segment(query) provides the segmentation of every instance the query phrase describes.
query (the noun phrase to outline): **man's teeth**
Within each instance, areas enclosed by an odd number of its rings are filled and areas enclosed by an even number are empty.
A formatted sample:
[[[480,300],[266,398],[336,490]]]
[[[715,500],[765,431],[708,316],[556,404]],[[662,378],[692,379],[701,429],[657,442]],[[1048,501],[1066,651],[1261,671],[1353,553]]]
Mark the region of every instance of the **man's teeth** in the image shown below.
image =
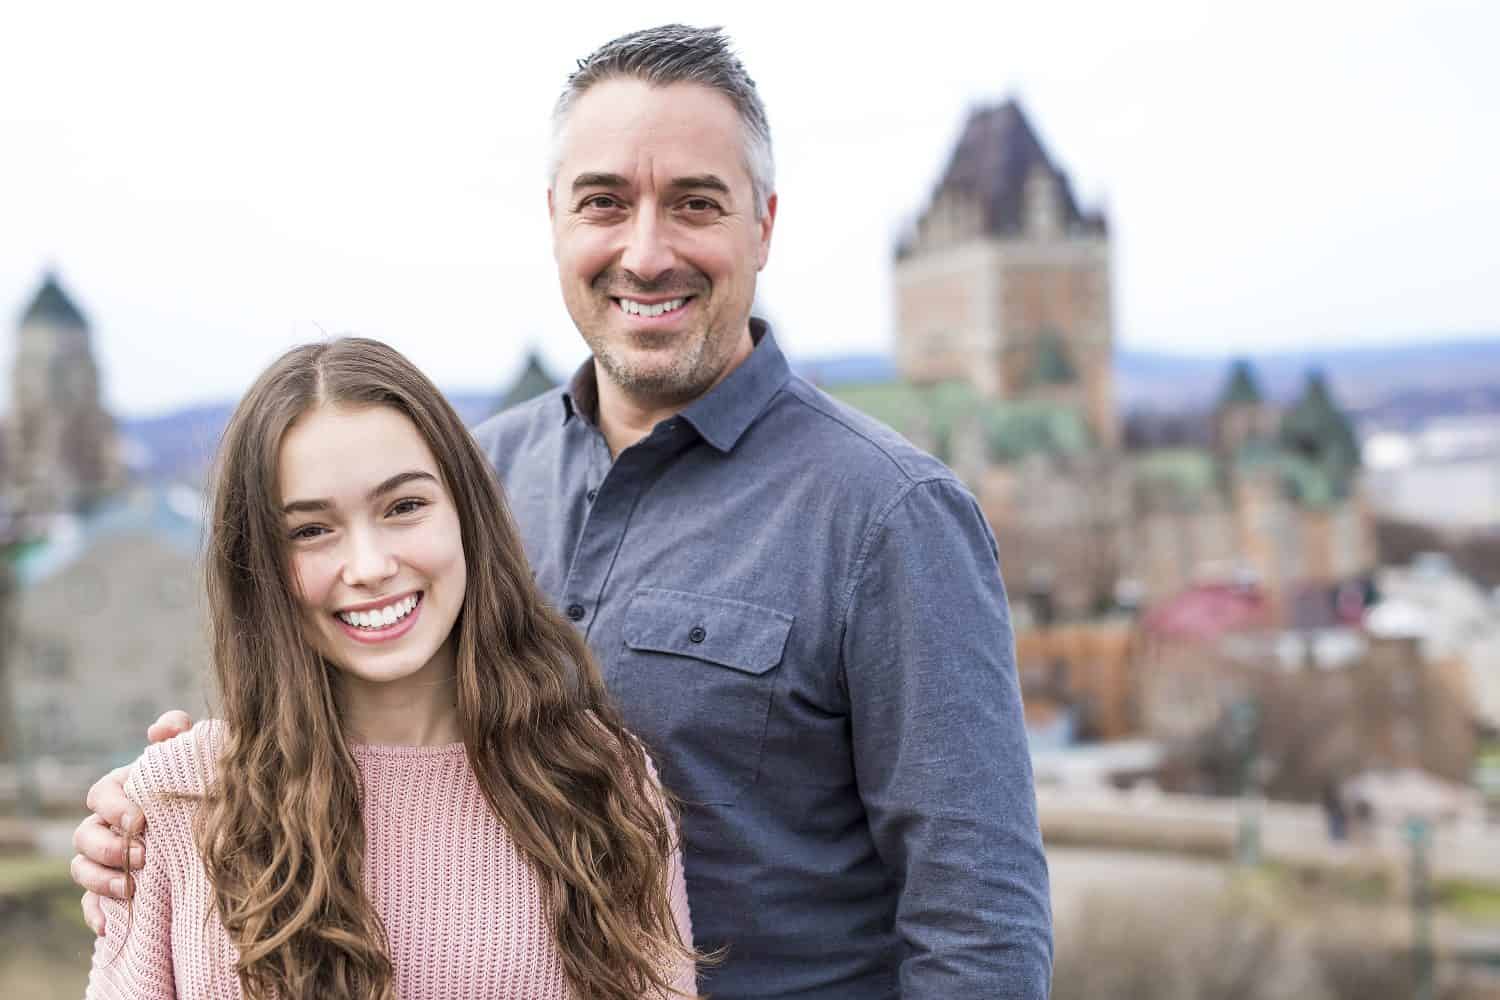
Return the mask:
[[[653,304],[642,303],[626,298],[619,299],[621,310],[628,314],[649,317],[655,317],[680,308],[687,302],[686,297]]]
[[[337,616],[347,624],[360,628],[374,629],[387,627],[404,618],[416,607],[419,599],[418,595],[413,595],[382,608],[366,611],[338,612]]]

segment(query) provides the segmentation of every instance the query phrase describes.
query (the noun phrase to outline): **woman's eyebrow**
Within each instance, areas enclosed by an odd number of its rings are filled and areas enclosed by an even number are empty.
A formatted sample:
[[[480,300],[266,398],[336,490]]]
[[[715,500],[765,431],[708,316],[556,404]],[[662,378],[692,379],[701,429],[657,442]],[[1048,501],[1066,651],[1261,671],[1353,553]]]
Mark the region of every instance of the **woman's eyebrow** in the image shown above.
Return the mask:
[[[367,499],[373,500],[412,481],[428,481],[436,483],[436,477],[426,471],[412,470],[395,474],[380,483],[367,493]],[[329,499],[302,499],[290,501],[282,506],[283,514],[326,511],[334,505]]]

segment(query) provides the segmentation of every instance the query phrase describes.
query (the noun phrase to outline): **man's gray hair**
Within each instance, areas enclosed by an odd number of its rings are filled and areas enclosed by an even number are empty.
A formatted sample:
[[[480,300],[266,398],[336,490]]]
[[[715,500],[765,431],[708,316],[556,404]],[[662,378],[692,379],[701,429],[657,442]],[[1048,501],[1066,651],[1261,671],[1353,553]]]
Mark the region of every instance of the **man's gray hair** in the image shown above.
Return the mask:
[[[705,85],[725,95],[735,105],[745,133],[745,161],[751,180],[757,218],[763,218],[774,189],[774,165],[767,114],[755,86],[721,28],[701,28],[672,24],[630,33],[608,42],[577,64],[554,108],[549,183],[555,183],[560,161],[563,132],[575,101],[596,84],[612,78],[635,78],[659,87],[682,82]]]

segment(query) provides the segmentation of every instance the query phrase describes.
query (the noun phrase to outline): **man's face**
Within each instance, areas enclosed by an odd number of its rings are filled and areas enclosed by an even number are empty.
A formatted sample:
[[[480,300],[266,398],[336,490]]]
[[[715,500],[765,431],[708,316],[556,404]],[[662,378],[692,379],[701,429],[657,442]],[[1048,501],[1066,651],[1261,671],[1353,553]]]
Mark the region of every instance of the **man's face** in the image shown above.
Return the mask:
[[[636,79],[620,78],[598,83],[577,100],[565,125],[557,174],[548,196],[556,259],[566,306],[592,352],[600,373],[639,403],[684,404],[707,390],[750,350],[748,323],[757,273],[766,263],[775,211],[774,195],[764,216],[757,221],[740,120],[730,99],[707,87],[686,82],[658,88]]]

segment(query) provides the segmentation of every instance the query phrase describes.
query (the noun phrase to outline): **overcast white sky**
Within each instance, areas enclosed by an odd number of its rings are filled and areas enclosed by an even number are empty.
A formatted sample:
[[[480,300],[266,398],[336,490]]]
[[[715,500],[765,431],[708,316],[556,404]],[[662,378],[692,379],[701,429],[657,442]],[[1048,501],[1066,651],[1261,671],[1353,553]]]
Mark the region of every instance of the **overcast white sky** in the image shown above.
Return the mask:
[[[234,8],[195,3],[86,4],[53,0],[5,5],[0,15],[0,363],[9,364],[16,316],[50,264],[92,319],[111,406],[128,415],[234,396],[282,348],[326,333],[358,332],[391,341],[448,388],[500,388],[534,344],[560,374],[585,356],[558,294],[544,204],[548,109],[574,61],[617,33],[674,19],[728,27],[770,108],[782,209],[762,292],[784,345],[800,357],[888,349],[892,338],[891,245],[901,225],[921,208],[971,105],[1016,94],[1087,202],[1105,201],[1114,230],[1117,336],[1127,346],[1207,352],[1500,332],[1500,3],[913,3],[832,8],[810,3],[327,4],[266,2]]]

